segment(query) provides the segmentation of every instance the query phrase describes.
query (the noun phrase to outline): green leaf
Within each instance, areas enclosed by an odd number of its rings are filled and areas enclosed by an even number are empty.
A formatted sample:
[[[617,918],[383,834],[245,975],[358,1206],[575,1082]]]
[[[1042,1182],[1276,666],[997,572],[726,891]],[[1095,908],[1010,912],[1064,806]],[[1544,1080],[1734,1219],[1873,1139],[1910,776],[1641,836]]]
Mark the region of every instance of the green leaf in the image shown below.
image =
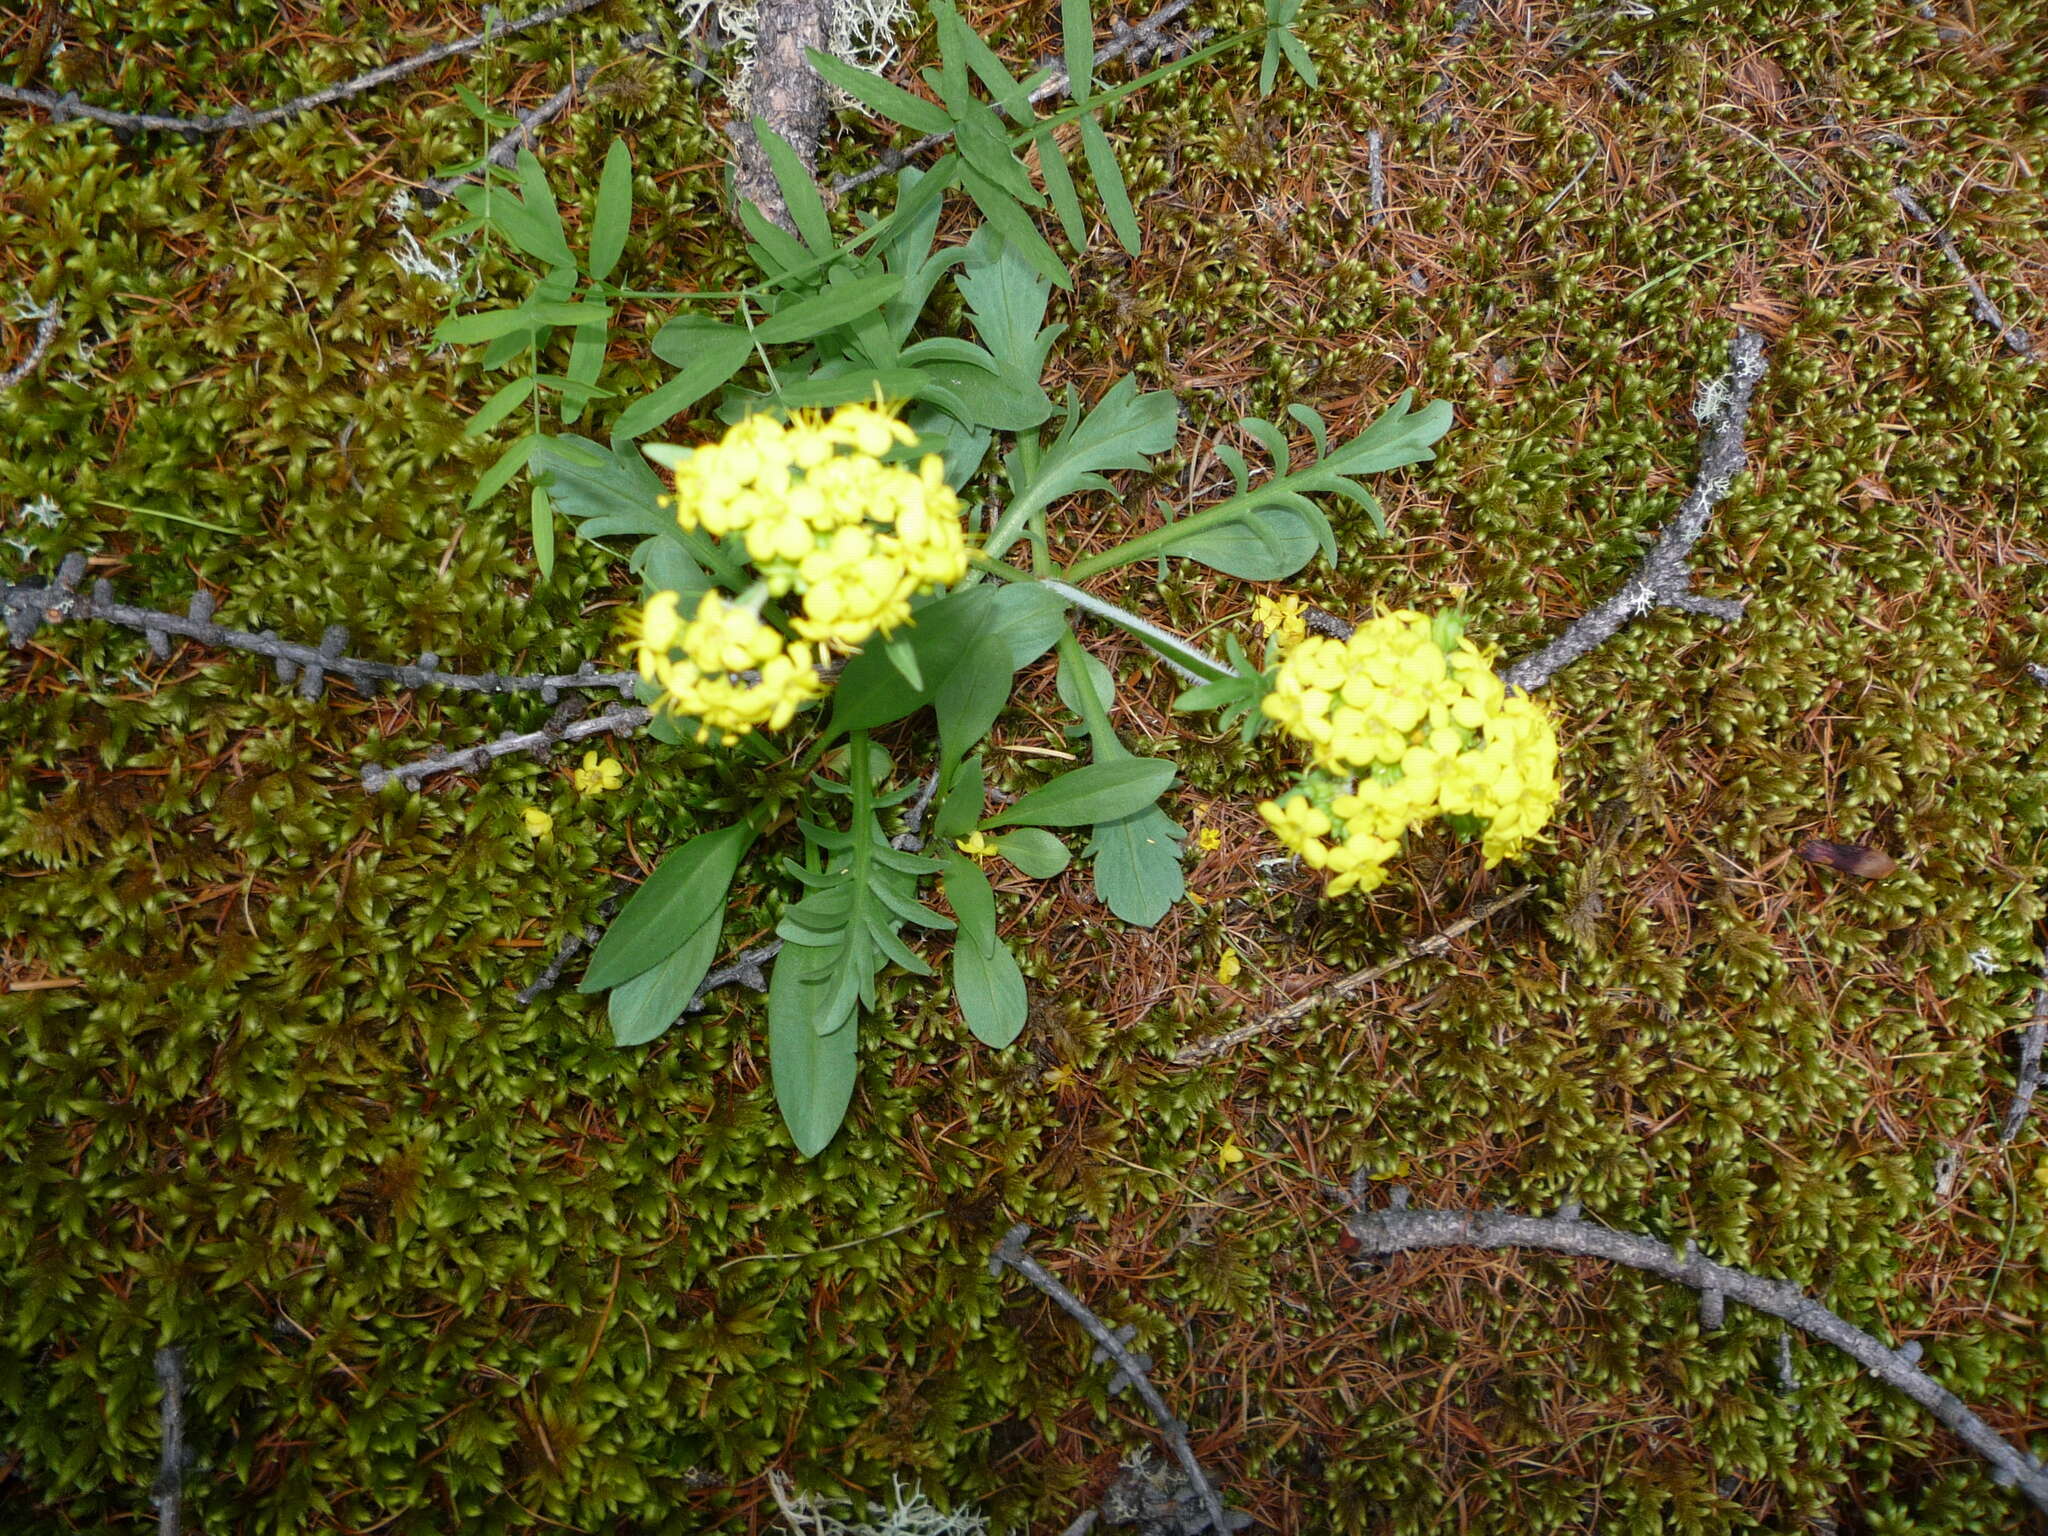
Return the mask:
[[[515,172],[523,195],[524,205],[545,231],[549,244],[549,252],[533,251],[554,264],[573,265],[573,257],[568,255],[568,248],[558,205],[541,163],[531,149],[521,146],[516,155]],[[562,254],[559,258],[550,253],[557,247]]]
[[[1151,805],[1124,817],[1096,824],[1085,854],[1093,858],[1093,883],[1097,895],[1116,917],[1137,926],[1151,927],[1185,892],[1180,843],[1185,834],[1159,806]]]
[[[926,687],[912,690],[885,657],[867,650],[850,657],[835,691],[830,734],[872,728],[905,717],[929,702],[965,663],[980,638],[1000,637],[997,666],[1004,670],[1005,694],[1009,675],[1050,649],[1065,628],[1064,605],[1058,596],[1036,585],[974,586],[924,605],[915,611],[913,625],[900,632],[916,651]],[[988,662],[985,651],[975,659]]]
[[[979,172],[971,165],[963,165],[961,182],[990,225],[1035,269],[1060,288],[1070,290],[1073,285],[1071,276],[1039,232],[1028,214],[1005,189]]]
[[[977,754],[968,759],[953,776],[931,821],[931,839],[934,844],[944,844],[967,836],[979,821],[985,798],[985,788],[982,757]]]
[[[905,90],[880,76],[846,63],[832,55],[807,48],[806,57],[819,76],[883,117],[921,134],[944,133],[952,128],[952,119],[943,108]]]
[[[938,20],[942,47],[957,54],[982,82],[994,100],[1001,104],[1014,120],[1022,122],[1029,116],[1030,108],[1028,88],[1009,73],[1000,60],[968,23],[963,20],[948,0],[935,0],[933,8]]]
[[[551,326],[609,325],[611,314],[610,306],[603,304],[541,301],[531,304],[530,309],[537,319]]]
[[[1043,200],[1031,182],[1028,171],[1012,150],[1007,130],[991,108],[974,102],[956,124],[955,143],[970,173],[984,178],[1017,202],[1030,206],[1038,206]]]
[[[985,829],[1004,825],[1067,826],[1088,825],[1131,815],[1158,798],[1175,778],[1175,765],[1164,760],[1132,757],[1110,762],[1099,762],[1067,772],[1023,796],[997,814],[982,821]]]
[[[858,1075],[858,1027],[851,1022],[852,1007],[848,1003],[843,1026],[820,1033],[813,1011],[831,982],[840,955],[836,949],[786,943],[776,960],[770,980],[768,1003],[769,1063],[777,1105],[799,1153],[809,1159],[830,1144],[844,1120]]]
[[[1167,543],[1162,553],[1194,560],[1226,574],[1249,580],[1280,580],[1295,574],[1312,560],[1320,545],[1316,530],[1295,510],[1285,505],[1246,510],[1240,516]]]
[[[1454,416],[1448,401],[1435,401],[1411,413],[1406,410],[1415,393],[1410,389],[1393,401],[1371,425],[1345,445],[1327,456],[1316,468],[1350,476],[1379,472],[1414,462],[1434,459],[1430,447],[1448,431]]]
[[[552,575],[555,547],[555,533],[551,501],[544,485],[536,483],[531,486],[530,503],[530,527],[537,567],[542,578],[546,579]]]
[[[515,334],[526,336],[540,327],[540,322],[529,304],[455,317],[440,323],[434,333],[435,343],[447,345],[466,345],[484,342]]]
[[[1026,827],[1017,829],[991,841],[1000,854],[1026,876],[1037,879],[1050,879],[1061,873],[1071,861],[1068,849],[1054,834],[1043,829]]]
[[[526,375],[514,379],[497,390],[464,426],[464,437],[482,436],[517,409],[533,391],[535,381],[532,375]]]
[[[925,686],[915,647],[900,632],[885,641],[882,648],[887,658],[912,689],[922,691]]]
[[[576,423],[589,399],[609,397],[610,391],[597,389],[594,384],[605,362],[609,336],[606,326],[584,326],[576,329],[573,334],[566,379],[558,385],[563,401],[562,419],[565,425]]]
[[[1028,997],[1015,959],[998,934],[994,894],[985,875],[972,860],[954,853],[945,860],[943,890],[959,921],[951,968],[955,998],[974,1037],[997,1050],[1015,1041],[1028,1017]]]
[[[1296,72],[1312,90],[1319,84],[1318,71],[1305,47],[1291,31],[1281,31],[1277,35],[1281,50]]]
[[[1068,241],[1078,250],[1086,248],[1088,231],[1086,218],[1071,174],[1053,132],[1047,128],[1034,135],[1033,141],[1038,149],[1041,179]]]
[[[1294,403],[1287,407],[1289,413],[1309,431],[1319,458],[1328,454],[1327,426],[1320,414],[1304,404]]]
[[[509,445],[480,479],[467,502],[467,510],[474,510],[481,506],[506,485],[526,462],[541,438],[537,434],[529,432]]]
[[[609,276],[621,255],[631,227],[633,191],[631,154],[625,140],[615,137],[607,151],[595,205],[587,261],[587,272],[591,279],[601,281]]]
[[[1105,213],[1119,242],[1129,254],[1139,255],[1142,244],[1142,234],[1118,161],[1097,119],[1091,114],[1080,119],[1080,132],[1091,175],[1103,204]]]
[[[957,920],[956,947],[971,947],[985,954],[991,953],[998,943],[996,906],[992,886],[973,859],[953,851],[942,857],[941,889]]]
[[[613,425],[613,437],[634,438],[670,420],[731,379],[753,350],[745,331],[725,326],[715,335],[700,329],[696,333],[698,351],[676,376],[628,406]]]
[[[700,925],[671,955],[611,990],[606,1001],[615,1045],[626,1046],[645,1044],[659,1037],[679,1018],[716,958],[723,925],[723,911]]]
[[[754,329],[754,339],[764,345],[810,341],[835,328],[883,306],[902,288],[903,278],[892,274],[875,274],[834,285],[818,295],[797,302],[777,311]]]
[[[707,922],[713,921],[721,912],[737,864],[758,833],[752,823],[745,821],[694,838],[671,852],[619,911],[594,951],[579,990],[586,993],[603,990],[638,975],[665,958]]]
[[[1055,442],[1041,453],[1026,483],[1019,488],[986,546],[989,559],[1001,559],[1021,531],[1029,515],[1063,497],[1089,487],[1104,470],[1146,468],[1152,455],[1170,449],[1178,428],[1178,410],[1172,394],[1162,391],[1139,395],[1135,378],[1128,374],[1118,379],[1086,418],[1071,414]]]
[[[1265,448],[1273,463],[1273,474],[1275,478],[1287,477],[1291,468],[1291,451],[1284,435],[1273,423],[1262,418],[1246,417],[1238,425]]]
[[[752,118],[752,127],[763,150],[782,196],[785,207],[798,234],[814,254],[822,256],[836,248],[826,211],[814,179],[792,147],[762,117]]]
[[[1064,59],[1069,79],[1069,95],[1074,102],[1084,102],[1093,92],[1093,24],[1088,0],[1062,0],[1061,12]]]

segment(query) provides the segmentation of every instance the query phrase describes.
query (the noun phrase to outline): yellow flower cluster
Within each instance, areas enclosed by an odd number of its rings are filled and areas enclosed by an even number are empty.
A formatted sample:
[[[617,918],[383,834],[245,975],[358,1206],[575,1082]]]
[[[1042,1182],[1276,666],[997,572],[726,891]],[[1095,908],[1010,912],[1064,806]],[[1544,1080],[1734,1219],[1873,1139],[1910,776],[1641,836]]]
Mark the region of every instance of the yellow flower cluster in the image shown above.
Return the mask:
[[[1262,711],[1309,747],[1313,768],[1302,786],[1259,809],[1268,826],[1313,867],[1331,871],[1330,894],[1379,886],[1405,832],[1440,815],[1483,823],[1483,850],[1489,867],[1516,852],[1546,824],[1559,799],[1556,735],[1547,714],[1524,694],[1509,694],[1484,654],[1462,635],[1457,619],[1400,611],[1361,624],[1349,641],[1307,637],[1288,649]]]
[[[825,691],[811,646],[801,641],[788,643],[749,606],[706,591],[693,618],[684,621],[674,592],[657,593],[640,619],[636,661],[642,678],[661,685],[664,703],[677,713],[698,719],[700,742],[715,728],[727,745],[755,728],[781,729],[804,703]]]
[[[909,621],[911,595],[960,580],[969,566],[959,501],[944,479],[942,459],[928,454],[917,469],[881,461],[893,446],[917,442],[909,426],[870,405],[847,405],[825,418],[803,412],[787,424],[761,414],[734,425],[719,444],[698,449],[675,464],[673,506],[680,526],[722,537],[738,534],[772,596],[799,595],[802,610],[791,619],[800,638],[846,652]]]

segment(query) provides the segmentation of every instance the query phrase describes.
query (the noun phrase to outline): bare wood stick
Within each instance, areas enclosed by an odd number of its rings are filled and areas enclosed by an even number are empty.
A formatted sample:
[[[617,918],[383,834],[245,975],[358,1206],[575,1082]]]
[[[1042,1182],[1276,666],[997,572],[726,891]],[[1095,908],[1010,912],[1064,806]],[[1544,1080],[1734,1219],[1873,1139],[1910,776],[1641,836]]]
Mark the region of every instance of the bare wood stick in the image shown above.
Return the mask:
[[[1197,1493],[1214,1531],[1227,1534],[1237,1527],[1194,1454],[1185,1426],[1172,1412],[1147,1375],[1150,1359],[1130,1353],[1125,1330],[1112,1330],[1022,1247],[1031,1229],[1026,1223],[1013,1226],[989,1258],[990,1275],[999,1277],[1004,1266],[1014,1269],[1077,1321],[1098,1345],[1097,1359],[1113,1360],[1118,1368],[1116,1382],[1129,1385],[1146,1404],[1167,1443]]]
[[[254,111],[241,104],[218,116],[181,117],[119,111],[85,104],[69,91],[62,96],[0,84],[0,100],[46,110],[57,123],[80,117],[118,129],[206,135],[263,127],[360,94],[408,76],[447,59],[476,50],[487,43],[591,9],[603,0],[563,0],[557,4],[512,22],[489,22],[481,34],[441,44],[347,81],[296,98],[276,106]]]
[[[1741,617],[1745,600],[1704,598],[1692,592],[1690,555],[1735,477],[1747,467],[1744,433],[1751,403],[1765,370],[1765,345],[1759,333],[1740,328],[1732,341],[1730,371],[1701,390],[1693,408],[1703,430],[1699,469],[1687,498],[1620,591],[1570,625],[1564,634],[1537,652],[1514,663],[1501,674],[1505,683],[1528,692],[1541,687],[1560,669],[1591,652],[1639,616],[1661,606],[1731,620]]]
[[[1917,1401],[1991,1466],[1999,1486],[2018,1485],[2037,1508],[2048,1511],[2048,1479],[2039,1463],[1992,1430],[1965,1403],[1917,1367],[1917,1349],[1894,1350],[1789,1284],[1706,1260],[1690,1243],[1678,1252],[1666,1241],[1609,1229],[1567,1214],[1544,1218],[1510,1212],[1405,1208],[1406,1190],[1395,1189],[1396,1209],[1354,1212],[1344,1222],[1365,1256],[1382,1257],[1425,1249],[1472,1247],[1484,1249],[1532,1248],[1623,1265],[1748,1305],[1844,1352],[1877,1381]]]
[[[653,710],[636,704],[630,707],[612,706],[603,713],[567,723],[550,722],[537,730],[502,735],[494,741],[393,767],[371,764],[362,768],[361,777],[366,792],[375,793],[394,780],[415,791],[428,776],[453,771],[481,774],[495,759],[522,752],[541,757],[562,746],[607,733],[630,734],[644,728],[652,718]]]
[[[2015,1140],[2024,1124],[2042,1079],[2042,1058],[2044,1042],[2048,1042],[2048,978],[2036,991],[2033,1018],[2023,1036],[2015,1094],[2001,1128],[2000,1137],[2001,1144],[2009,1144]]]
[[[1378,128],[1370,129],[1367,136],[1368,170],[1369,222],[1374,226],[1383,226],[1385,222],[1386,186],[1383,134]]]
[[[188,1458],[184,1442],[184,1349],[177,1347],[162,1347],[155,1352],[154,1372],[162,1393],[160,1410],[161,1438],[159,1472],[151,1495],[158,1512],[159,1536],[179,1536],[181,1529],[182,1481]]]
[[[38,320],[29,351],[21,361],[0,376],[0,390],[11,389],[20,383],[39,365],[53,341],[61,323],[61,310],[53,299],[39,311],[32,310],[24,317]]]
[[[1994,331],[2010,351],[2021,356],[2032,356],[2033,350],[2032,337],[2022,327],[2009,323],[1964,261],[1956,241],[1909,188],[1901,184],[1892,187],[1892,196],[1909,215],[1928,229],[1930,237],[1956,272],[1970,294],[1972,311],[1979,320]]]
[[[731,125],[738,153],[734,186],[736,199],[753,204],[772,222],[794,236],[797,232],[765,150],[752,125],[756,118],[794,150],[808,175],[815,176],[818,148],[829,113],[825,83],[808,62],[806,50],[827,51],[835,0],[761,0],[756,25],[756,42],[746,120]]]
[[[1291,1030],[1316,1010],[1350,998],[1413,960],[1440,955],[1460,936],[1502,912],[1520,904],[1538,889],[1534,884],[1526,884],[1497,897],[1433,935],[1409,942],[1396,957],[1364,970],[1358,971],[1245,1025],[1211,1038],[1197,1041],[1179,1048],[1169,1060],[1175,1065],[1191,1065],[1215,1059],[1251,1041]]]
[[[197,592],[183,615],[137,607],[115,601],[112,585],[103,579],[80,591],[87,560],[76,552],[65,559],[54,582],[46,586],[0,584],[0,609],[11,644],[20,648],[46,623],[94,619],[141,632],[158,659],[168,659],[170,636],[272,658],[280,682],[299,682],[302,695],[318,697],[328,676],[339,675],[355,682],[402,688],[437,687],[484,694],[537,693],[549,704],[566,692],[612,692],[631,698],[639,679],[635,671],[600,672],[591,662],[567,674],[470,674],[442,671],[437,655],[427,652],[414,664],[394,664],[341,655],[348,638],[346,627],[330,626],[318,647],[282,640],[273,632],[254,633],[212,623],[215,600],[208,592]]]
[[[1164,27],[1188,9],[1193,0],[1170,0],[1144,20],[1120,29],[1109,43],[1095,50],[1092,61],[1098,67],[1130,54],[1158,53],[1170,45],[1162,35]],[[897,172],[914,157],[952,137],[949,131],[925,135],[901,151],[892,151],[882,156],[877,165],[859,173],[840,176],[829,185],[835,197]],[[1030,93],[1029,100],[1034,104],[1067,92],[1071,80],[1062,66]]]

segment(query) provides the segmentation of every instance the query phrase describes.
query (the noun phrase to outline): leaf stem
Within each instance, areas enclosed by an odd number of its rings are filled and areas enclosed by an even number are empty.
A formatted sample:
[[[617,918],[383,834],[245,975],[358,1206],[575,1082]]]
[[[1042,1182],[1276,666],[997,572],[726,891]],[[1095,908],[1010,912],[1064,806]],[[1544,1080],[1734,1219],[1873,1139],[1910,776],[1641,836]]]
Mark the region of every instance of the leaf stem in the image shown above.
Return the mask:
[[[1236,678],[1238,674],[1226,663],[1208,655],[1183,637],[1148,622],[1118,605],[1059,580],[1045,579],[1042,584],[1069,604],[1124,631],[1143,642],[1181,677],[1198,684]]]
[[[1065,580],[1077,582],[1124,564],[1129,564],[1166,551],[1167,546],[1232,519],[1271,501],[1275,490],[1294,477],[1284,476],[1270,479],[1186,518],[1178,519],[1097,554],[1080,559],[1065,569]]]

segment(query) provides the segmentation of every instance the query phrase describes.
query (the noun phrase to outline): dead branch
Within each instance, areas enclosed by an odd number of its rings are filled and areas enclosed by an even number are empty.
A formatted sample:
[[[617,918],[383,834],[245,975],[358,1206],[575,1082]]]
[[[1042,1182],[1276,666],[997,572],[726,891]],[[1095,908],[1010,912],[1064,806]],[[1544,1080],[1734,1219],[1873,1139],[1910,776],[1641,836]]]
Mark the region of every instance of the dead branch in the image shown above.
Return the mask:
[[[615,879],[612,892],[600,906],[595,920],[567,938],[535,979],[515,994],[515,1001],[522,1006],[528,1006],[559,983],[563,971],[574,956],[586,947],[595,946],[602,934],[603,927],[632,887],[630,880]]]
[[[22,318],[38,320],[28,353],[22,360],[0,376],[0,391],[11,389],[20,383],[39,365],[53,341],[61,323],[61,311],[53,299],[38,310],[31,310]]]
[[[1984,324],[1993,330],[2010,351],[2025,358],[2033,355],[2032,339],[2026,330],[2008,322],[1964,261],[1956,241],[1908,187],[1899,183],[1892,188],[1892,196],[1911,217],[1926,227],[1930,237],[1956,272],[1970,294],[1972,313]]]
[[[1245,1515],[1228,1513],[1194,1454],[1185,1426],[1171,1411],[1146,1374],[1152,1363],[1149,1356],[1132,1354],[1127,1345],[1134,1332],[1130,1327],[1113,1330],[1024,1249],[1023,1240],[1031,1231],[1027,1223],[1013,1226],[989,1258],[989,1274],[998,1278],[1005,1265],[1017,1272],[1077,1321],[1097,1343],[1094,1361],[1113,1360],[1118,1368],[1108,1388],[1113,1394],[1126,1386],[1136,1391],[1152,1414],[1166,1442],[1200,1498],[1211,1530],[1226,1534],[1250,1522]],[[1183,1526],[1190,1533],[1201,1527]]]
[[[360,772],[365,791],[375,794],[393,780],[416,792],[427,777],[446,772],[482,773],[495,759],[523,752],[542,760],[558,748],[607,733],[630,734],[647,726],[654,712],[645,706],[614,706],[597,715],[575,720],[553,719],[534,731],[505,733],[493,741],[389,768],[371,763]]]
[[[2042,1081],[2042,1058],[2044,1042],[2048,1042],[2048,978],[2044,978],[2036,993],[2033,1017],[2022,1039],[2015,1095],[2001,1128],[2000,1137],[2001,1144],[2009,1144],[2016,1139],[2028,1115],[2032,1101]]]
[[[1129,25],[1115,23],[1113,40],[1094,51],[1093,62],[1098,67],[1129,55],[1136,57],[1162,54],[1174,46],[1174,41],[1165,37],[1162,29],[1188,9],[1193,0],[1170,0],[1144,21]],[[891,150],[880,157],[876,165],[863,172],[837,177],[829,186],[835,197],[893,174],[918,155],[952,137],[948,131],[926,135],[900,151]],[[1061,62],[1052,74],[1029,94],[1033,104],[1067,92],[1070,80]]]
[[[182,1479],[189,1459],[184,1442],[184,1350],[176,1346],[157,1349],[153,1368],[162,1393],[160,1409],[161,1437],[159,1472],[152,1491],[152,1501],[158,1510],[159,1536],[179,1536],[181,1526]]]
[[[1344,1223],[1365,1256],[1378,1258],[1425,1249],[1467,1247],[1487,1249],[1532,1248],[1623,1265],[1689,1286],[1717,1309],[1726,1297],[1742,1302],[1844,1352],[1876,1380],[1917,1401],[1991,1466],[1999,1486],[2019,1485],[2036,1507],[2048,1512],[2048,1478],[2040,1464],[1996,1433],[1957,1397],[1917,1367],[1918,1349],[1893,1350],[1792,1285],[1706,1260],[1690,1242],[1677,1250],[1667,1241],[1613,1230],[1581,1219],[1574,1207],[1548,1218],[1503,1211],[1406,1209],[1407,1190],[1396,1188],[1394,1209],[1376,1211],[1354,1210]]]
[[[1718,505],[1747,464],[1744,431],[1755,391],[1765,372],[1764,340],[1759,333],[1739,328],[1732,342],[1730,371],[1698,391],[1693,410],[1703,429],[1699,468],[1691,490],[1629,581],[1615,595],[1574,622],[1558,639],[1507,668],[1501,675],[1508,685],[1528,692],[1544,686],[1557,671],[1591,652],[1636,618],[1661,606],[1733,621],[1743,613],[1746,600],[1705,598],[1692,592],[1690,556]]]
[[[1520,904],[1537,890],[1533,883],[1509,891],[1436,933],[1409,943],[1393,959],[1354,973],[1247,1024],[1217,1036],[1182,1046],[1169,1060],[1177,1066],[1193,1065],[1220,1057],[1249,1042],[1292,1030],[1316,1010],[1349,999],[1415,959],[1442,955],[1457,938],[1500,913]]]
[[[156,659],[169,659],[171,636],[270,657],[279,682],[297,682],[301,697],[320,698],[329,677],[339,676],[359,684],[379,684],[395,688],[441,687],[461,692],[496,694],[534,692],[549,704],[565,693],[611,691],[630,698],[640,678],[632,671],[601,672],[588,661],[575,673],[514,675],[496,673],[466,674],[440,670],[438,655],[426,653],[410,666],[362,659],[343,655],[350,636],[345,625],[328,626],[318,647],[282,640],[275,631],[249,632],[212,623],[216,599],[203,590],[193,596],[183,616],[116,602],[111,582],[96,580],[88,592],[78,590],[88,565],[85,556],[73,552],[62,561],[55,581],[46,586],[0,584],[0,610],[11,645],[22,647],[47,623],[94,619],[141,632]]]
[[[818,148],[829,113],[826,85],[807,60],[806,50],[827,51],[834,0],[761,0],[756,27],[757,37],[747,111],[731,128],[738,152],[734,188],[736,198],[754,204],[772,222],[794,236],[797,231],[753,124],[757,120],[793,148],[808,175],[815,176]]]
[[[45,110],[57,124],[79,117],[124,131],[156,131],[205,136],[266,126],[364,93],[413,74],[449,58],[472,52],[488,43],[589,10],[602,0],[561,0],[558,4],[512,22],[489,21],[482,33],[435,46],[347,81],[259,111],[238,105],[218,116],[182,117],[119,111],[82,103],[73,91],[61,95],[0,84],[0,100]]]

